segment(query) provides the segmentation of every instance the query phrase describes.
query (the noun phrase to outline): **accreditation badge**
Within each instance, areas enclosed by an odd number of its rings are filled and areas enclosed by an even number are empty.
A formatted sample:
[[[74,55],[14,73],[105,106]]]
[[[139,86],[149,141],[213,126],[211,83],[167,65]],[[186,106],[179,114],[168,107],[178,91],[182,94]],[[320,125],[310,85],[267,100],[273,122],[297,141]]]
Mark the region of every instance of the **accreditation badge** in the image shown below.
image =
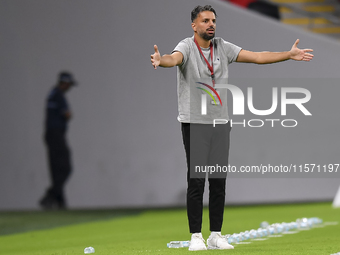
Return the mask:
[[[211,105],[213,105],[217,106],[221,105],[220,102],[220,101],[218,97],[215,93],[212,93],[213,99],[211,101]],[[220,94],[219,90],[214,90],[216,91],[219,96]]]

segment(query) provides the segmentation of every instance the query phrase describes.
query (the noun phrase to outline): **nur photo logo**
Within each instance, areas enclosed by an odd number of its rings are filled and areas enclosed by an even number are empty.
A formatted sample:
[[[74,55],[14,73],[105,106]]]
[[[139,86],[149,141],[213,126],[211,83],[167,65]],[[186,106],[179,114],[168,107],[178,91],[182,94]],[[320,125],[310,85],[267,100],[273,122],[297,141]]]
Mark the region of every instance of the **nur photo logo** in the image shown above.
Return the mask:
[[[201,114],[203,115],[207,115],[207,95],[208,94],[212,99],[215,105],[221,105],[222,107],[222,101],[219,94],[218,93],[213,87],[205,83],[199,82],[195,82],[202,85],[208,88],[214,93],[219,101],[217,102],[215,98],[215,96],[213,96],[209,90],[199,87],[195,87],[202,90],[207,93],[207,94],[202,94],[201,97]]]
[[[234,85],[228,84],[216,84],[215,88],[203,82],[195,82],[205,87],[195,87],[205,92],[201,94],[201,115],[209,115],[207,95],[208,95],[212,98],[211,105],[223,107],[222,100],[226,100],[226,98],[221,98],[219,92],[223,90],[230,90],[233,101],[232,108],[233,115],[245,115],[245,107],[247,107],[250,113],[259,116],[268,116],[276,112],[279,107],[280,109],[280,116],[287,116],[287,105],[293,105],[299,109],[305,116],[312,116],[311,112],[303,105],[312,99],[310,91],[304,88],[294,87],[283,87],[279,88],[275,87],[271,87],[271,106],[267,109],[257,109],[254,107],[253,92],[253,88],[248,86],[247,90],[246,97],[241,89]],[[229,122],[232,124],[240,124],[245,127],[247,123],[249,127],[262,127],[266,122],[270,123],[273,128],[276,122],[280,122],[283,127],[295,127],[299,123],[294,119],[264,119],[266,120],[258,119],[251,119],[247,121],[244,118],[242,122],[235,122],[231,119],[229,120],[220,118],[222,119],[214,119],[213,124],[225,124]],[[292,123],[289,126],[288,123]]]

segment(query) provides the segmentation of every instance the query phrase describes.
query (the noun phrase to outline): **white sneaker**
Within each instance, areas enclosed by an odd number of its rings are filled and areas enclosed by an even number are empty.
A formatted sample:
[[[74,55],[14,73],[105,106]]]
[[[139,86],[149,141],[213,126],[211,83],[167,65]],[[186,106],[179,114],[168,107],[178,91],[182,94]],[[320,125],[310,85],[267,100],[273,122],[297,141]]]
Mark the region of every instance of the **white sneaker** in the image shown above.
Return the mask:
[[[228,243],[224,236],[223,236],[219,233],[213,232],[215,233],[211,233],[211,234],[207,240],[208,248],[209,249],[234,249],[234,247]]]
[[[207,250],[207,248],[205,244],[205,240],[203,238],[201,233],[193,233],[191,237],[191,241],[189,247],[189,251]]]

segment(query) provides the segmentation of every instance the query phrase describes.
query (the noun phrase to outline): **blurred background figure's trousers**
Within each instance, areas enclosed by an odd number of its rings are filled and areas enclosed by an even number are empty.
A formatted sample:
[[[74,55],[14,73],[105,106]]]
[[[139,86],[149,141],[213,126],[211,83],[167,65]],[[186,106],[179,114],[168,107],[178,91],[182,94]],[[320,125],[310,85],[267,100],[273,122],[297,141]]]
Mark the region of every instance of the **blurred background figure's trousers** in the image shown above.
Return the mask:
[[[66,132],[61,129],[50,129],[46,131],[45,137],[45,141],[47,146],[49,166],[51,178],[51,186],[48,190],[49,196],[54,197],[61,206],[65,205],[64,186],[71,172],[71,157],[69,148],[67,144],[66,137]]]

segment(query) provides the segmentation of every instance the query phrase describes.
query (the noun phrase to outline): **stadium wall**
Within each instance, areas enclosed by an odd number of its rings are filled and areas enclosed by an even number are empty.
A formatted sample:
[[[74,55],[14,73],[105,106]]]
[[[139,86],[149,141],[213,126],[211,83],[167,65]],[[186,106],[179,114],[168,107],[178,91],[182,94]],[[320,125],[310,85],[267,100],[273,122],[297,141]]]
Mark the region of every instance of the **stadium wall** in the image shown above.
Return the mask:
[[[74,73],[80,84],[67,95],[75,117],[71,122],[68,136],[72,152],[74,170],[66,188],[70,208],[185,206],[186,180],[186,164],[182,142],[180,125],[177,121],[176,69],[152,68],[149,58],[153,51],[153,45],[158,44],[161,54],[170,53],[179,41],[192,35],[190,12],[199,2],[191,0],[147,0],[143,1],[79,0],[66,1],[40,0],[29,1],[19,0],[0,0],[0,13],[1,49],[0,66],[1,86],[0,101],[2,122],[0,126],[1,144],[0,210],[38,209],[38,202],[49,182],[45,150],[43,140],[44,103],[48,92],[55,83],[58,71],[67,69]],[[295,118],[300,122],[296,128],[244,128],[240,126],[233,128],[231,138],[230,164],[237,166],[245,165],[338,164],[339,138],[339,82],[340,43],[333,40],[282,24],[223,2],[210,0],[203,3],[212,4],[218,13],[217,36],[252,51],[280,51],[289,50],[296,39],[300,39],[300,47],[314,49],[315,59],[309,63],[289,61],[272,65],[258,65],[234,63],[230,66],[230,82],[245,90],[253,86],[256,102],[270,103],[271,87],[303,87],[310,90],[312,97],[306,106],[313,116],[304,116],[298,109],[288,108],[289,116],[275,116],[282,119]],[[229,176],[227,188],[227,204],[236,204],[296,202],[332,200],[340,183],[339,178],[316,178],[305,174],[301,176],[275,176],[271,178],[259,175],[251,178]],[[247,114],[246,118],[259,119]]]

